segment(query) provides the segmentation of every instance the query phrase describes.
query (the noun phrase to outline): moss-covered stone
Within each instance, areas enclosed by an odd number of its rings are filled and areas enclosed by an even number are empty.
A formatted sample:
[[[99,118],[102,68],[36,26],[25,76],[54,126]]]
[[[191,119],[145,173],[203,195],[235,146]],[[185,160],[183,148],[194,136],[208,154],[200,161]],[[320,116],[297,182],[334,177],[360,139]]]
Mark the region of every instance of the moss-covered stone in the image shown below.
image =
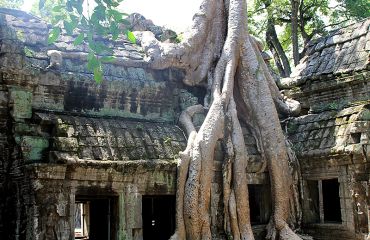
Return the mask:
[[[17,89],[12,89],[10,92],[10,101],[12,106],[12,110],[11,113],[14,119],[27,119],[32,117],[32,93],[28,91]]]
[[[56,137],[54,141],[54,146],[58,149],[68,152],[77,152],[78,150],[79,145],[77,140],[76,138],[68,137]]]
[[[42,155],[45,149],[49,147],[49,140],[42,137],[32,136],[24,136],[20,138],[20,144],[22,151],[23,157],[24,157],[26,161],[38,161],[42,159]]]

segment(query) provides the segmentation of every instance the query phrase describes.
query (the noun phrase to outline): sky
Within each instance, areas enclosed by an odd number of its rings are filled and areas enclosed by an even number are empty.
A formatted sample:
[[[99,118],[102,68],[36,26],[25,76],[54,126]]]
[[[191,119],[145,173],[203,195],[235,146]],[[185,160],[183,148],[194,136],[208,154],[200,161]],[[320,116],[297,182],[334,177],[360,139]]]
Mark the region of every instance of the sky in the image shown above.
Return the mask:
[[[163,26],[176,31],[178,33],[184,32],[186,28],[190,26],[193,15],[197,11],[202,0],[124,0],[119,8],[123,12],[128,13],[132,13],[136,12],[141,14],[148,19],[151,19],[156,25]],[[30,11],[33,4],[36,0],[25,0],[23,5],[22,10],[26,11]],[[334,7],[337,3],[336,0],[330,0],[330,5]],[[326,15],[322,17],[327,18]],[[92,2],[94,0],[89,0]]]
[[[132,13],[136,12],[141,14],[148,19],[150,19],[157,25],[166,27],[176,31],[177,32],[183,32],[189,25],[190,27],[192,17],[199,7],[201,0],[124,0],[119,8],[126,13]],[[26,11],[30,11],[33,4],[36,0],[25,0],[22,10]]]
[[[201,0],[124,0],[120,7],[122,11],[130,13],[137,12],[141,14],[148,19],[150,19],[157,25],[164,26],[179,32],[183,32],[186,28],[190,26],[193,15],[198,10]]]

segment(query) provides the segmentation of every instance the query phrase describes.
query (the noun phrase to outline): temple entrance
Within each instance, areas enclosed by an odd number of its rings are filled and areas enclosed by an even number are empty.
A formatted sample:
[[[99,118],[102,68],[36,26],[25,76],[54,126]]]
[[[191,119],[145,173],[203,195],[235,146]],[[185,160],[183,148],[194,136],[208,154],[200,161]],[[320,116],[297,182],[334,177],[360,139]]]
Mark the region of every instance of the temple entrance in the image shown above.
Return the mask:
[[[110,197],[94,198],[82,197],[76,197],[75,210],[75,239],[94,240],[116,240],[116,215],[117,199]]]
[[[341,223],[342,221],[339,188],[339,183],[337,178],[332,179],[312,180],[306,180],[306,196],[304,206],[304,218],[307,223]]]
[[[251,224],[254,225],[267,224],[269,220],[271,212],[271,198],[270,189],[268,185],[258,184],[249,184],[248,187],[249,196],[250,212]]]
[[[142,207],[143,229],[143,239],[146,240],[154,239],[159,240],[167,240],[174,234],[175,230],[175,195],[159,195],[155,196],[142,196]]]
[[[340,203],[339,186],[338,179],[329,179],[327,180],[322,180],[322,184],[323,204],[324,218],[324,222],[341,222],[341,212]]]

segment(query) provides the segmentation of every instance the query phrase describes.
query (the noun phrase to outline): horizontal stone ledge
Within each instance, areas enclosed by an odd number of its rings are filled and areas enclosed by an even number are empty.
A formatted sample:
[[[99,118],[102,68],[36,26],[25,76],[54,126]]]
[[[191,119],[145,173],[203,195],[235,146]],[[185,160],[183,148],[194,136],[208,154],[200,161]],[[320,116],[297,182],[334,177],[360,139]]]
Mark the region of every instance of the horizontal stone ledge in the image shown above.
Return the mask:
[[[133,160],[123,159],[120,161],[105,160],[89,159],[82,159],[74,156],[67,153],[59,152],[53,152],[54,158],[50,164],[70,165],[81,166],[94,166],[99,167],[99,166],[103,167],[112,166],[112,167],[119,166],[146,166],[150,167],[165,166],[176,166],[177,162],[173,159],[143,159]]]
[[[126,161],[118,162],[110,161],[88,160],[82,160],[73,164],[68,164],[64,165],[52,163],[38,163],[28,164],[25,166],[29,177],[32,179],[49,179],[60,180],[69,179],[71,174],[73,175],[74,173],[79,172],[83,169],[89,169],[94,172],[99,172],[104,171],[104,173],[108,173],[116,176],[123,176],[127,174],[136,174],[143,173],[164,172],[168,172],[171,174],[176,174],[176,169],[177,163],[160,160],[154,161],[148,160]],[[86,180],[88,180],[89,176],[85,176]]]
[[[108,64],[129,67],[148,67],[149,65],[147,62],[142,59],[138,59],[132,58],[128,57],[117,57]],[[49,56],[49,51],[53,51],[55,53],[60,54],[63,59],[72,59],[76,60],[85,61],[87,62],[88,53],[84,52],[68,52],[56,50],[50,50],[49,49],[48,54]],[[101,57],[106,57],[104,56],[98,56]]]

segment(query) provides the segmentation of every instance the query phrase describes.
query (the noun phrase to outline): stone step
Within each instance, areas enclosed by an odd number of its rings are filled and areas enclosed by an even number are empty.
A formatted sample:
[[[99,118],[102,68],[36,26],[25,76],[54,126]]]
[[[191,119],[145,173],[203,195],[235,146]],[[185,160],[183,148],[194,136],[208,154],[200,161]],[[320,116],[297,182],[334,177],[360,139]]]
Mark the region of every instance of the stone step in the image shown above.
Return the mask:
[[[354,232],[350,231],[344,227],[340,224],[318,224],[313,226],[307,227],[303,230],[307,235],[312,236],[313,240],[357,240],[364,239],[355,234]]]

